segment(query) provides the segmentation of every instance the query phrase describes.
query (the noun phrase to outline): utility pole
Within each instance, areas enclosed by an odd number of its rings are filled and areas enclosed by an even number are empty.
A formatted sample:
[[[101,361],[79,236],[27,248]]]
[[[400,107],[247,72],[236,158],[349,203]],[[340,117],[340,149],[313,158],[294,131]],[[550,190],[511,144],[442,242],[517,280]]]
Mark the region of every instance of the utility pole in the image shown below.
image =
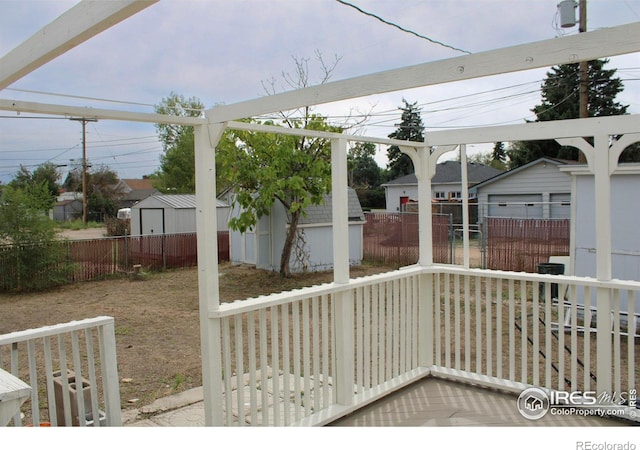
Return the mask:
[[[71,118],[70,120],[78,121],[82,121],[82,145],[83,149],[82,168],[82,186],[83,198],[82,202],[83,206],[83,222],[85,225],[88,223],[87,206],[87,167],[86,144],[86,122],[97,122],[97,119],[79,118]]]
[[[588,117],[588,61],[582,61],[579,63],[580,81],[580,118],[584,118]],[[587,0],[580,0],[579,5],[579,32],[582,33],[587,31]]]
[[[564,0],[558,5],[561,17],[561,24],[563,28],[569,28],[575,26],[575,7],[578,6],[579,10],[579,33],[583,33],[587,31],[587,0],[580,0],[577,6],[574,0]],[[579,118],[587,118],[589,115],[588,110],[589,94],[588,61],[579,61]],[[586,164],[586,159],[583,153],[579,152],[578,162]]]

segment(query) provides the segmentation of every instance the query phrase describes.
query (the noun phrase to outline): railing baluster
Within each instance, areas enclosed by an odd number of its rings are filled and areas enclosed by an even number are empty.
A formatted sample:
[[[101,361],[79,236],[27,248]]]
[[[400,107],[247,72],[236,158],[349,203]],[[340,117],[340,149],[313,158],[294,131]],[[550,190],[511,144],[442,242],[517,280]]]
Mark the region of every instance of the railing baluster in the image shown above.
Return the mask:
[[[364,370],[363,386],[368,389],[372,387],[371,380],[371,363],[372,359],[371,350],[371,293],[370,286],[362,287],[363,291],[364,307],[363,313],[364,331],[364,345],[363,350],[364,356],[363,360]]]
[[[540,379],[539,375],[540,369],[540,355],[539,353],[540,349],[539,322],[540,318],[539,303],[539,283],[533,283],[532,325],[532,338],[533,342],[531,351],[533,359],[532,366],[533,384],[537,386],[540,385]],[[527,319],[525,316],[525,322]]]
[[[378,285],[373,285],[371,288],[371,315],[372,313],[371,322],[372,325],[371,330],[371,381],[373,387],[379,384],[379,364],[380,356],[378,343],[380,334],[379,319],[379,312],[378,289]]]
[[[485,332],[484,330],[486,340],[485,347],[485,361],[486,375],[491,376],[493,375],[493,335],[492,337],[493,329],[492,306],[493,298],[492,279],[488,277],[484,278],[485,288]]]
[[[268,339],[267,320],[266,318],[267,310],[262,308],[259,312],[259,339],[260,347],[259,354],[261,378],[260,388],[261,390],[262,422],[263,425],[269,425],[269,387],[271,383],[272,377],[269,376],[268,369]]]
[[[314,407],[313,405],[314,411],[319,411],[321,408],[321,395],[320,395],[322,387],[320,376],[320,359],[321,353],[320,330],[321,323],[319,309],[319,298],[315,295],[311,301],[312,344],[313,370],[313,379],[314,385],[313,389]]]
[[[527,287],[528,283],[525,281],[520,281],[520,319],[519,319],[521,330],[521,374],[520,381],[524,384],[528,383],[528,348],[527,310]]]
[[[444,328],[445,336],[445,366],[450,367],[452,363],[451,350],[451,309],[450,300],[451,288],[450,282],[451,282],[449,273],[445,273],[444,282],[444,322],[445,330]]]
[[[399,346],[399,357],[397,374],[403,373],[406,369],[407,359],[407,308],[408,304],[407,291],[407,279],[403,277],[399,282],[397,293],[398,313],[397,322],[398,320]]]
[[[434,314],[434,361],[436,365],[442,365],[442,344],[442,319],[441,321],[443,305],[441,297],[442,295],[441,291],[442,283],[440,274],[435,274],[431,277],[434,284],[434,296],[433,300],[434,306],[433,310]]]
[[[583,342],[583,349],[584,347],[583,360],[584,365],[583,372],[583,380],[584,378],[583,390],[590,390],[590,375],[591,371],[590,358],[591,322],[592,318],[591,299],[591,290],[588,285],[585,289],[584,327]]]
[[[300,409],[302,405],[301,388],[300,380],[301,376],[301,354],[300,331],[300,321],[299,302],[292,302],[292,311],[293,319],[292,323],[293,335],[293,339],[292,343],[293,347],[293,369],[294,401],[294,417],[297,422],[301,417],[301,411]]]
[[[235,316],[234,326],[235,338],[236,372],[236,405],[238,417],[238,422],[239,426],[245,426],[244,394],[244,382],[243,378],[244,372],[244,347],[243,336],[242,313]]]
[[[574,390],[578,389],[578,373],[577,375],[578,367],[577,359],[578,357],[578,339],[577,341],[578,322],[577,311],[578,295],[574,295],[571,300],[570,323],[570,332],[571,336],[570,338],[571,344],[570,348],[574,350],[571,353],[571,386]],[[582,335],[587,336],[586,331]]]
[[[277,426],[281,425],[281,413],[280,390],[279,375],[281,370],[279,344],[280,341],[278,332],[281,329],[280,324],[280,316],[278,312],[278,306],[273,306],[269,308],[270,327],[271,335],[271,367],[272,373],[271,382],[273,398],[273,425]]]
[[[465,275],[464,278],[464,359],[465,361],[464,366],[466,371],[471,371],[471,336],[470,325],[471,321],[470,302],[471,291],[470,290],[470,279],[469,275]]]
[[[248,343],[249,374],[249,400],[250,418],[251,424],[257,424],[258,417],[257,416],[257,383],[256,372],[257,368],[256,353],[256,335],[254,311],[247,312],[247,329],[248,333],[247,337]]]
[[[460,312],[461,307],[460,302],[461,302],[460,295],[460,276],[456,274],[454,277],[454,344],[455,346],[454,351],[455,363],[454,367],[457,369],[461,369],[461,338],[460,321],[462,320]]]
[[[509,279],[508,283],[509,289],[509,318],[508,322],[509,336],[509,349],[508,353],[509,363],[509,380],[515,380],[515,288],[513,279]]]
[[[503,320],[502,311],[503,302],[502,297],[502,293],[503,281],[499,278],[496,282],[496,359],[496,375],[499,379],[503,377],[503,367],[502,356],[503,352],[502,339],[502,324]]]
[[[614,392],[618,393],[622,392],[621,385],[620,347],[621,342],[620,335],[620,290],[615,290],[613,294],[612,303],[613,310],[612,314],[613,326],[613,343],[612,347],[613,363],[613,382]]]
[[[221,332],[223,370],[224,398],[226,425],[230,427],[233,423],[233,396],[232,379],[233,375],[232,362],[232,346],[230,324],[230,318],[224,318],[221,323],[222,333]]]
[[[27,351],[29,370],[29,385],[33,387],[38,387],[38,377],[36,359],[36,343],[34,339],[29,339],[27,342]],[[37,388],[32,388],[31,402],[32,414],[32,422],[35,426],[40,424],[40,417],[39,394]]]
[[[290,333],[290,321],[289,304],[283,304],[281,307],[282,342],[282,352],[283,388],[283,397],[285,400],[283,406],[283,417],[284,425],[287,425],[291,423],[291,418],[290,414],[291,408],[291,383],[290,379],[291,367],[291,356]]]
[[[302,329],[303,345],[303,357],[302,361],[303,367],[303,387],[305,395],[305,398],[303,399],[305,416],[310,414],[311,410],[311,400],[310,396],[311,390],[311,370],[310,331],[311,326],[309,318],[310,314],[309,309],[309,304],[310,300],[307,298],[302,301],[302,320],[303,325]]]
[[[482,281],[480,277],[476,275],[475,280],[475,339],[476,341],[475,346],[476,356],[475,369],[476,373],[482,373],[483,369],[482,358],[483,358],[482,351],[483,348],[482,341]]]
[[[328,407],[330,403],[329,393],[330,395],[329,383],[333,376],[330,370],[330,358],[332,345],[331,345],[329,313],[330,307],[330,297],[327,295],[323,295],[321,299],[322,323],[322,370],[323,384],[322,388],[323,398],[323,403],[324,407]]]

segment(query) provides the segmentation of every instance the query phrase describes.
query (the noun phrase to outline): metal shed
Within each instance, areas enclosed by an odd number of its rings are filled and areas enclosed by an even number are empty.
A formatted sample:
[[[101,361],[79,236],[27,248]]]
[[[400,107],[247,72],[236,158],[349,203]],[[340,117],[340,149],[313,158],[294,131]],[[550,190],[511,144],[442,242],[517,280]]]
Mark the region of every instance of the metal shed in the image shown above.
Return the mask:
[[[195,194],[179,194],[171,195],[157,194],[150,196],[131,207],[131,231],[132,235],[188,233],[196,231],[196,205]],[[217,226],[219,231],[228,230],[229,205],[217,199]]]

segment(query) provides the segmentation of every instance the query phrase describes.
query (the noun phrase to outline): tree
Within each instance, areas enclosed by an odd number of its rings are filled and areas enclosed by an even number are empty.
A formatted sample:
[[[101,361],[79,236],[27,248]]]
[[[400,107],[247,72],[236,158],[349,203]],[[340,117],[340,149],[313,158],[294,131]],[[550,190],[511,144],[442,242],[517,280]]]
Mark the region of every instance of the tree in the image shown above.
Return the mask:
[[[115,217],[118,209],[119,203],[124,194],[123,187],[120,187],[119,178],[116,172],[106,166],[98,166],[97,168],[93,168],[87,172],[87,215],[91,220],[102,221],[108,217]],[[68,190],[74,192],[82,192],[82,170],[77,168],[70,171],[63,185]]]
[[[401,119],[401,123],[395,125],[399,128],[388,136],[389,138],[403,140],[420,142],[424,140],[424,126],[422,122],[420,110],[417,106],[417,102],[410,104],[403,98],[404,107],[398,107],[402,112]],[[389,177],[395,178],[409,174],[414,172],[413,164],[409,156],[401,152],[398,146],[390,146],[387,152],[389,164],[388,162]]]
[[[66,282],[69,268],[63,247],[55,241],[55,224],[48,216],[51,200],[51,195],[45,183],[36,183],[23,187],[5,186],[0,199],[0,242],[11,244],[3,248],[0,254],[0,276],[6,289],[19,291],[28,290],[38,290]]]
[[[240,214],[229,222],[229,228],[244,232],[256,225],[261,216],[269,215],[277,201],[285,208],[289,224],[280,258],[280,276],[290,277],[290,263],[292,252],[298,238],[298,223],[308,207],[322,203],[325,195],[331,191],[331,157],[330,144],[326,139],[234,130],[228,130],[218,146],[217,160],[220,164],[220,177],[231,181],[234,193],[233,204],[239,208]],[[325,117],[313,113],[308,106],[299,110],[280,113],[280,119],[256,123],[302,129],[341,132],[341,127],[330,125]],[[295,74],[282,73],[285,83],[294,88],[302,88],[310,85],[309,59],[295,59]],[[320,53],[315,53],[321,69],[320,83],[326,82],[338,62],[338,58],[330,65],[326,65]],[[275,80],[262,84],[268,95],[276,92]]]
[[[548,72],[542,86],[542,103],[530,110],[536,114],[536,122],[579,118],[579,89],[580,85],[579,64],[567,64],[554,67]],[[608,59],[590,61],[588,65],[588,112],[590,117],[618,115],[626,114],[628,107],[617,102],[615,98],[623,89],[622,81],[615,77],[616,69],[608,70],[603,68],[609,61]],[[554,140],[541,140],[524,142],[513,145],[508,152],[511,167],[517,167],[544,156],[559,159],[578,160],[579,150],[573,147],[563,147]],[[629,153],[626,153],[621,160],[629,160]]]
[[[170,124],[156,124],[156,129],[163,148],[164,153],[161,157],[160,170],[153,175],[153,183],[155,188],[162,192],[179,193],[195,193],[195,160],[193,127],[189,126]],[[155,109],[156,113],[186,117],[201,117],[204,106],[200,100],[194,97],[187,98],[172,92],[157,105]]]
[[[49,195],[49,208],[52,207],[55,202],[57,197],[60,193],[60,188],[59,183],[60,175],[56,165],[52,163],[43,163],[36,168],[32,173],[25,167],[21,165],[20,169],[12,181],[9,183],[12,187],[26,190],[31,186],[44,185]]]
[[[385,196],[384,189],[380,187],[383,179],[383,171],[378,165],[374,158],[376,150],[376,145],[369,142],[357,142],[350,150],[348,156],[348,182],[350,187],[354,188],[361,204],[362,208],[377,208],[384,207],[385,201]]]

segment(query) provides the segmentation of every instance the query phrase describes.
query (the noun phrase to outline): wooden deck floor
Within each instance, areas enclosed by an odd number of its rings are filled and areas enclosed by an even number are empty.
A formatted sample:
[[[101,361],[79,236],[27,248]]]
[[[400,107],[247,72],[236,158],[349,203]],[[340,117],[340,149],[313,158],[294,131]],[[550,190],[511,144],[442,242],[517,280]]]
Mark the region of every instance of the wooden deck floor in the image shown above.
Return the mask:
[[[597,427],[628,426],[631,422],[615,419],[571,415],[558,417],[548,414],[541,419],[533,421],[522,417],[516,406],[516,396],[481,387],[430,377],[406,387],[331,424],[331,426],[352,427],[413,427],[492,426],[541,427],[564,426]]]

